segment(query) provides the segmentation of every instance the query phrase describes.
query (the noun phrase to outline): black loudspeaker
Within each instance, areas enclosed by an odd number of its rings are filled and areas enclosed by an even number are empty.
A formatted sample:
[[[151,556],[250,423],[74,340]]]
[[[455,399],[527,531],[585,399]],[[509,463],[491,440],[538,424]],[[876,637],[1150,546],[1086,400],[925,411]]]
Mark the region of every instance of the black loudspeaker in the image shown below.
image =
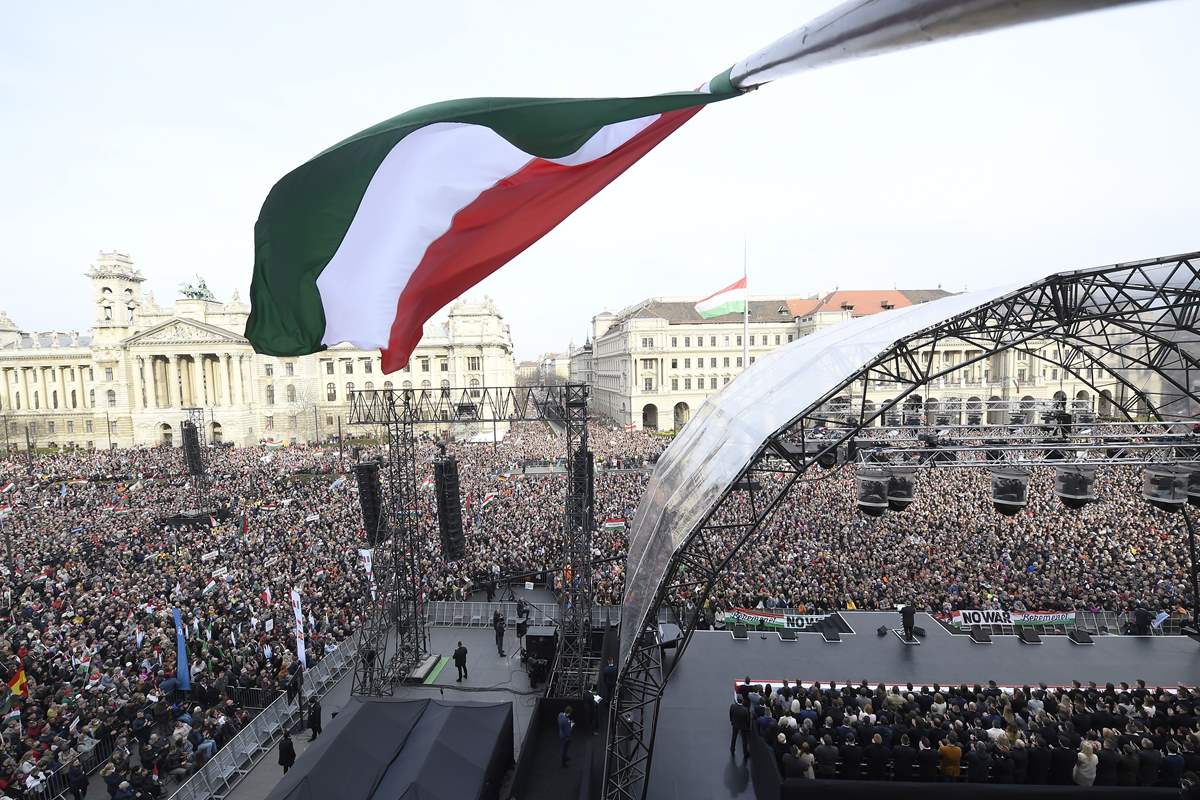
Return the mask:
[[[360,505],[368,546],[374,548],[382,541],[386,540],[387,536],[380,528],[382,499],[379,465],[375,462],[364,462],[353,465],[359,495]]]
[[[1091,636],[1085,631],[1077,629],[1074,629],[1068,632],[1068,638],[1073,644],[1080,645],[1090,645],[1094,644]]]
[[[971,626],[970,637],[972,642],[978,644],[991,644],[991,637],[989,633],[985,631],[982,627],[978,625]]]
[[[205,471],[199,441],[197,427],[190,421],[184,421],[182,425],[182,443],[186,467],[189,474],[195,476],[203,475]]]
[[[877,630],[877,636],[882,637],[886,636],[888,632],[888,627],[881,625]]]
[[[780,638],[785,641],[797,641],[797,635],[795,630],[788,628],[786,628],[779,631]]]
[[[1023,644],[1041,644],[1041,639],[1038,633],[1031,627],[1020,627],[1017,629],[1020,640]]]
[[[919,626],[913,626],[913,632],[914,636],[920,638],[926,637],[927,634],[925,629]]]
[[[590,451],[577,450],[571,457],[570,467],[575,485],[581,488],[584,494],[584,506],[576,513],[572,512],[573,518],[571,522],[573,527],[581,528],[586,524],[590,526],[593,521],[594,515],[592,510],[594,505],[594,454]]]
[[[743,640],[748,640],[748,631],[746,626],[742,624],[735,624],[732,633],[734,639]]]
[[[449,561],[461,560],[465,555],[465,547],[459,491],[459,480],[457,462],[453,457],[445,457],[434,462],[436,500],[440,534],[444,556]]]
[[[361,457],[361,447],[357,446],[352,446],[351,451],[352,459],[357,462]]]
[[[550,626],[535,626],[527,629],[525,640],[525,650],[529,658],[553,661],[556,651],[556,629]]]

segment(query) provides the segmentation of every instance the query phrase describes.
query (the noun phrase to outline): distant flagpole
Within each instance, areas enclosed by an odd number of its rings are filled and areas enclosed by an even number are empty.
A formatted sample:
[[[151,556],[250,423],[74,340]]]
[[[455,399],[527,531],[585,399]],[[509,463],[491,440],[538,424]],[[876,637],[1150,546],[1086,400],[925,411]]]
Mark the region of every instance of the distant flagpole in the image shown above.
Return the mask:
[[[748,353],[748,329],[749,297],[748,270],[748,239],[744,234],[743,259],[743,277],[745,285],[744,293],[743,328],[743,369],[748,369],[750,365]]]

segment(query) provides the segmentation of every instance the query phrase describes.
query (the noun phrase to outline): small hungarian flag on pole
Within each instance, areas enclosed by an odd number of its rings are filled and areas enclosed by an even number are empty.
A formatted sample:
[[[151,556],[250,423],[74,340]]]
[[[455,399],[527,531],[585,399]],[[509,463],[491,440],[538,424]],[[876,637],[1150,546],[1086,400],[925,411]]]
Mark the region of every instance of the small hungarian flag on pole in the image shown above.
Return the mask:
[[[12,694],[22,697],[27,697],[29,694],[26,675],[23,665],[19,665],[16,673],[7,683],[9,689]]]
[[[311,354],[341,342],[383,350],[383,372],[401,370],[421,337],[425,320],[537,241],[707,105],[739,94],[726,71],[696,91],[641,97],[593,99],[483,98],[442,102],[408,111],[347,138],[285,175],[268,193],[255,227],[255,261],[246,336],[258,352],[275,356]]]
[[[696,311],[702,318],[707,319],[733,313],[744,313],[746,309],[747,293],[747,280],[745,276],[743,278],[703,299],[694,305]]]

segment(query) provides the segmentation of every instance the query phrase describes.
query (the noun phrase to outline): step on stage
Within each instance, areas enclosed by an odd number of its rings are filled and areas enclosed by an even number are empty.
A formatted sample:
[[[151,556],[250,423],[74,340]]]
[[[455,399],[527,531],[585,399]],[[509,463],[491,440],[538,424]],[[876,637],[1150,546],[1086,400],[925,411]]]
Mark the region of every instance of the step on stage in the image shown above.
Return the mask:
[[[1150,686],[1195,685],[1200,679],[1200,645],[1186,637],[1096,637],[1094,647],[1080,648],[1063,636],[1043,636],[1041,647],[1027,647],[1015,636],[994,636],[992,647],[973,646],[968,636],[953,636],[925,614],[918,614],[916,625],[927,629],[920,646],[908,646],[896,635],[876,636],[877,627],[898,628],[898,613],[859,612],[845,615],[855,633],[842,635],[836,647],[825,643],[819,633],[799,633],[795,643],[751,631],[747,641],[734,641],[726,631],[697,631],[666,688],[658,719],[649,796],[653,800],[754,798],[749,772],[741,757],[729,758],[728,706],[732,701],[733,683],[745,676],[787,678],[790,682],[857,683],[865,679],[871,684],[972,684],[996,680],[999,685],[1068,685],[1073,679],[1103,683],[1145,679]]]

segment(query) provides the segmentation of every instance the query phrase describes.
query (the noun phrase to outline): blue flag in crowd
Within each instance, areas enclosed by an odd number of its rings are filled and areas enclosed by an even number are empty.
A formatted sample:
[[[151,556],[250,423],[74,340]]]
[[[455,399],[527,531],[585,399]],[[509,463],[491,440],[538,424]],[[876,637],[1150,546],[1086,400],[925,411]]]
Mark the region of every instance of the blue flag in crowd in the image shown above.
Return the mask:
[[[179,683],[179,688],[183,690],[190,690],[190,672],[185,638],[179,608],[174,608],[173,613],[174,623],[177,636],[177,679]]]

